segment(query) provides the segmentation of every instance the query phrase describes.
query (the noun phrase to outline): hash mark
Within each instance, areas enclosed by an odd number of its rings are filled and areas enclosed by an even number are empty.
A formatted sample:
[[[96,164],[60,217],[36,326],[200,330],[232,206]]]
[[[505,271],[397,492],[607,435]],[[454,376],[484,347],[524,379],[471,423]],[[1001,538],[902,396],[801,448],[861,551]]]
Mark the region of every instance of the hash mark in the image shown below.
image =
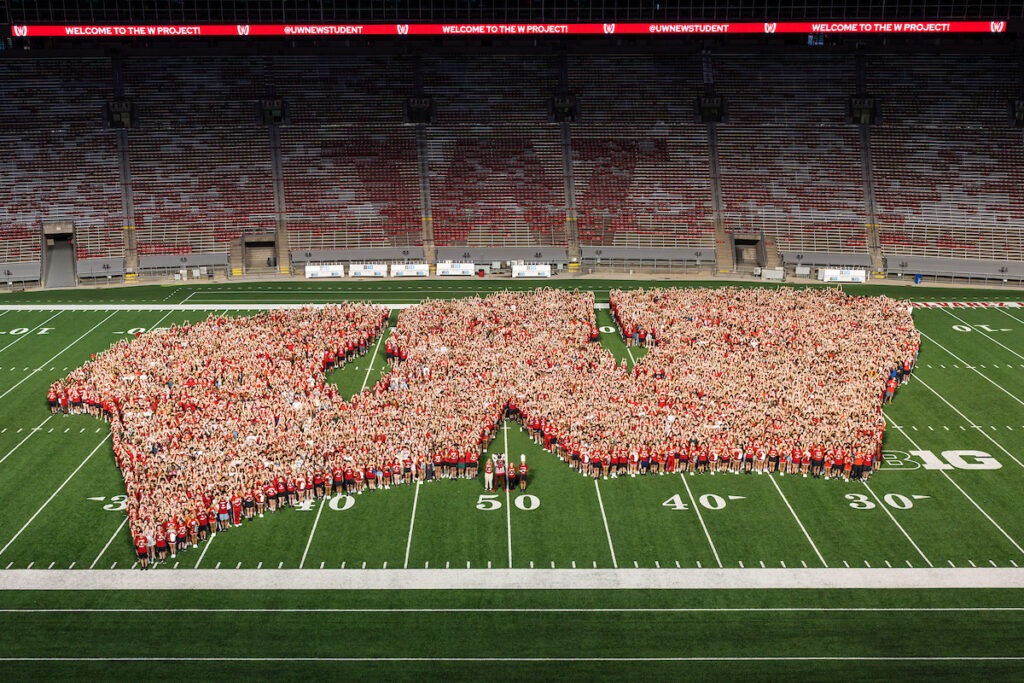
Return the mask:
[[[445,565],[445,569],[449,569],[450,567],[450,561],[446,561]],[[364,569],[365,567],[365,562],[364,564]]]
[[[491,560],[488,560],[487,564],[487,568],[490,569],[492,568],[492,564]]]
[[[763,560],[761,560],[760,563],[760,565],[762,569],[766,568],[765,564]]]
[[[551,568],[554,569],[555,567],[555,563],[553,560],[551,563]]]
[[[885,563],[888,568],[892,568],[890,561],[886,560],[885,559]]]
[[[257,569],[262,569],[262,565],[263,565],[262,561],[258,563]]]
[[[744,568],[744,563],[741,561],[739,561],[739,566],[740,568]]]
[[[215,567],[215,569],[220,569],[221,565],[221,562],[218,562]]]
[[[179,562],[175,562],[175,563],[172,568],[173,569],[177,569],[179,565]]]
[[[953,560],[948,560],[948,563],[951,568],[955,568],[955,564],[951,561]]]
[[[808,566],[806,563],[806,561],[801,560],[801,563],[804,568],[808,568]]]
[[[76,564],[76,562],[73,562],[69,565],[68,570],[73,569]],[[134,566],[133,567],[134,569]]]
[[[677,560],[675,563],[677,568],[681,568],[680,562]],[[596,566],[596,563],[595,564]]]
[[[636,561],[634,561],[634,566],[635,568],[639,568],[638,562]]]
[[[574,559],[571,563],[572,568],[574,569],[578,568],[576,566],[576,562]],[[657,561],[655,564],[657,565]]]
[[[9,562],[5,569],[10,569],[13,564],[13,560],[12,562]]]
[[[998,567],[998,566],[994,561],[990,559],[989,563],[994,567]]]
[[[55,560],[53,563],[52,561],[48,567],[48,569],[52,569],[55,564]]]
[[[283,566],[283,561],[281,561],[280,563],[279,561],[278,569],[281,569]],[[218,564],[218,569],[219,567],[219,562]],[[365,562],[364,564],[364,569],[365,567]]]
[[[871,568],[871,567],[868,561],[866,560],[865,559],[864,563],[867,568]]]
[[[698,559],[697,564],[698,568],[702,568],[702,565],[700,561]]]
[[[906,563],[909,568],[913,568],[913,566],[910,560],[907,560]]]
[[[1010,561],[1010,562],[1016,569],[1018,566],[1015,561],[1011,560]]]
[[[111,570],[112,569],[116,568],[117,564],[116,560],[111,566]]]
[[[973,560],[970,560],[968,561],[971,566],[972,567],[976,568],[977,566],[974,562]]]
[[[27,569],[31,569],[34,564],[34,561],[33,561],[28,564]]]
[[[236,565],[236,569],[240,569],[241,565],[241,562],[238,562]]]
[[[786,568],[786,565],[784,561],[780,561],[780,564],[782,568]]]
[[[534,567],[534,562],[532,561],[530,561],[530,568],[533,569]]]

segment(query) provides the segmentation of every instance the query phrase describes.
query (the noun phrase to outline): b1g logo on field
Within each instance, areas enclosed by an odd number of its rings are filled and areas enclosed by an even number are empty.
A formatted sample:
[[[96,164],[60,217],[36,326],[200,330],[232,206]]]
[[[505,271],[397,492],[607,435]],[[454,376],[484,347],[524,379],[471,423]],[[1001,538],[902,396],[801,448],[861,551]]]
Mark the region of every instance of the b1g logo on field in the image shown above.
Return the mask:
[[[914,470],[922,468],[928,470],[994,470],[999,469],[1003,466],[990,453],[974,450],[954,450],[942,451],[939,456],[928,450],[913,450],[909,451],[891,451],[883,453],[884,469],[891,469]]]

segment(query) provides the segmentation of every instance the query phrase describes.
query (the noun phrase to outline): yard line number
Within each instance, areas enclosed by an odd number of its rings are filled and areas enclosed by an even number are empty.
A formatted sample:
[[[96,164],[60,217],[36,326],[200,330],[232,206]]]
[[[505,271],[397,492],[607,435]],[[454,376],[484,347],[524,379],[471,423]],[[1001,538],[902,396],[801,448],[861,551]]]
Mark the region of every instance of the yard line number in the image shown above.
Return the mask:
[[[486,511],[492,511],[501,509],[503,505],[498,494],[481,494],[476,504],[476,509]],[[531,494],[524,494],[514,497],[513,502],[514,506],[523,511],[530,511],[535,510],[540,507],[540,498]]]

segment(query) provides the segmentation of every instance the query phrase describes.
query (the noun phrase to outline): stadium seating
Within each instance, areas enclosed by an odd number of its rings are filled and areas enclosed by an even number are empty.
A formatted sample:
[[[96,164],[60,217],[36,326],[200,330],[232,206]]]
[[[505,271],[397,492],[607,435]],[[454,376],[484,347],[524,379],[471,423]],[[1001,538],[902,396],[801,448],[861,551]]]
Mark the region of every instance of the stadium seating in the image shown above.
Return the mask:
[[[38,258],[40,229],[44,220],[73,220],[77,226],[96,226],[119,234],[122,224],[122,207],[117,150],[114,135],[104,128],[104,104],[110,95],[110,63],[108,59],[81,58],[77,59],[6,59],[0,73],[0,120],[4,121],[0,135],[0,146],[4,151],[0,174],[0,223],[15,235],[33,235],[25,245],[19,240],[7,248],[9,253],[24,254],[27,247]]]
[[[1021,227],[1024,216],[1024,142],[1021,131],[1010,127],[1008,101],[1020,91],[1015,62],[1004,57],[983,55],[902,55],[871,59],[869,66],[869,88],[880,101],[881,121],[870,133],[882,249],[887,256],[920,256],[1007,260],[1021,260]]]
[[[140,59],[126,60],[124,70],[125,95],[134,103],[135,127],[128,133],[133,195],[140,254],[181,253],[189,248],[188,235],[212,235],[218,251],[226,251],[230,241],[248,228],[273,230],[276,224],[270,144],[267,129],[258,124],[258,102],[265,92],[261,59],[162,58],[158,63]],[[204,238],[198,238],[190,251],[207,251]]]
[[[557,90],[556,62],[552,57],[511,56],[424,57],[422,62],[423,90],[425,94],[433,97],[433,122],[441,127],[468,124],[505,125],[542,124],[552,121],[551,99]]]
[[[714,60],[715,90],[726,98],[729,119],[717,128],[724,222],[729,229],[741,232],[763,232],[775,236],[779,251],[851,253],[866,252],[868,215],[858,129],[846,122],[847,97],[855,91],[854,63],[850,57],[807,53],[767,57],[727,55]]]
[[[14,263],[40,260],[41,244],[41,237],[38,230],[32,231],[19,226],[0,226],[0,263]]]
[[[435,243],[439,245],[494,246],[565,245],[566,241],[564,226],[566,209],[561,141],[557,127],[547,124],[528,128],[508,127],[431,127],[428,132],[428,153]]]
[[[593,126],[573,126],[572,149],[580,243],[584,245],[651,247],[714,246],[714,229],[707,144],[704,130],[699,126],[673,127],[670,132],[646,133],[636,129],[631,133],[607,131],[602,135]]]

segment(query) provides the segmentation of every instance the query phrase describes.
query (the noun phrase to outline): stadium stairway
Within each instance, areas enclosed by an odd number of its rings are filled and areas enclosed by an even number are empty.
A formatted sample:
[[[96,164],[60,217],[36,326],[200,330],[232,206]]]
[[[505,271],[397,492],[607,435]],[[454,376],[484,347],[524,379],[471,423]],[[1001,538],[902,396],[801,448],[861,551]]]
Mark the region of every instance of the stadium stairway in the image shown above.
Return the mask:
[[[53,288],[74,287],[76,283],[74,267],[74,251],[71,242],[57,242],[47,250],[45,268],[45,288]]]

